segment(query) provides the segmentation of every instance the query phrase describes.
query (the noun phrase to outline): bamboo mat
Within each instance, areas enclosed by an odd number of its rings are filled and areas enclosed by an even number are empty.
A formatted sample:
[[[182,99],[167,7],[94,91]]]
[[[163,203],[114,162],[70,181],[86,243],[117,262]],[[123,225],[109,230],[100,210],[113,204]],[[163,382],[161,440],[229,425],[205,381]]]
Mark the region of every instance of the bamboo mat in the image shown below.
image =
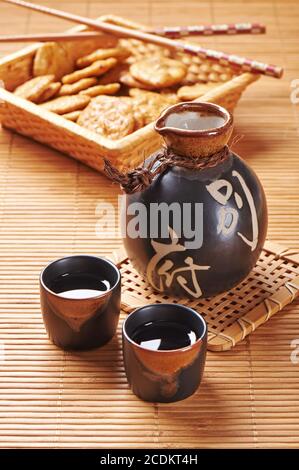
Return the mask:
[[[4,347],[5,357],[0,360],[0,447],[58,448],[179,447],[257,447],[299,447],[299,364],[293,364],[290,359],[292,340],[299,339],[298,302],[292,304],[230,351],[223,353],[209,353],[203,384],[195,396],[178,404],[164,405],[146,404],[134,397],[127,387],[120,350],[120,334],[101,350],[77,354],[62,352],[48,342],[41,320],[38,291],[38,273],[45,263],[54,258],[73,253],[107,254],[121,245],[119,239],[99,239],[94,232],[100,215],[95,212],[97,204],[104,201],[116,203],[117,189],[95,172],[56,152],[4,130],[0,139],[0,339]],[[250,88],[236,110],[236,132],[245,134],[237,149],[258,173],[265,187],[269,208],[269,238],[290,247],[299,248],[299,168],[298,161],[299,105],[292,105],[290,99],[290,81],[299,78],[298,54],[299,8],[297,1],[236,2],[156,1],[137,0],[108,2],[102,2],[62,1],[53,0],[43,3],[94,17],[104,13],[115,13],[154,25],[199,22],[216,22],[256,20],[268,23],[268,36],[205,38],[201,43],[286,66],[285,78],[280,81],[264,78]],[[0,27],[2,34],[64,30],[68,23],[1,4]],[[1,45],[0,53],[6,53],[21,45]]]

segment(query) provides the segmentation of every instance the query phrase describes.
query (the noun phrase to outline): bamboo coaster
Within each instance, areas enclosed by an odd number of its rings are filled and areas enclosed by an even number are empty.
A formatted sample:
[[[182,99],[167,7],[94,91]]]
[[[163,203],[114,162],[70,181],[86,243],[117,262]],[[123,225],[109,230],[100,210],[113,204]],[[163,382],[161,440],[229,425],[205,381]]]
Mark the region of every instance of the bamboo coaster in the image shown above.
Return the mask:
[[[236,287],[228,292],[219,295],[212,298],[196,300],[188,299],[178,299],[156,293],[151,288],[140,276],[135,270],[128,259],[124,249],[119,250],[113,253],[113,259],[120,268],[122,275],[122,307],[128,313],[134,309],[150,303],[181,303],[195,309],[203,315],[208,324],[209,331],[208,340],[208,349],[212,351],[222,351],[230,349],[291,302],[299,295],[299,252],[271,242],[267,241],[258,262],[247,278]]]

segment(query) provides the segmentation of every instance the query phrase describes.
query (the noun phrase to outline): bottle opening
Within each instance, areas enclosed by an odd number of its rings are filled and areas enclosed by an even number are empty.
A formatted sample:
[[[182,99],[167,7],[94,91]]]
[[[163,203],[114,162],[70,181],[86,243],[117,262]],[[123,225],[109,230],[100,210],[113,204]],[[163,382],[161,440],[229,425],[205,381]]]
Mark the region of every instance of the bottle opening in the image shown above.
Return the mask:
[[[226,128],[232,126],[232,116],[227,110],[217,105],[211,103],[197,102],[184,102],[170,107],[163,112],[157,121],[155,127],[156,131],[164,135],[170,132],[187,135],[192,135],[210,133],[213,135],[216,133],[221,133],[226,130]]]
[[[208,130],[213,129],[221,127],[225,124],[226,120],[224,116],[221,116],[209,111],[191,111],[184,110],[168,115],[165,119],[165,126],[185,130],[197,131]]]

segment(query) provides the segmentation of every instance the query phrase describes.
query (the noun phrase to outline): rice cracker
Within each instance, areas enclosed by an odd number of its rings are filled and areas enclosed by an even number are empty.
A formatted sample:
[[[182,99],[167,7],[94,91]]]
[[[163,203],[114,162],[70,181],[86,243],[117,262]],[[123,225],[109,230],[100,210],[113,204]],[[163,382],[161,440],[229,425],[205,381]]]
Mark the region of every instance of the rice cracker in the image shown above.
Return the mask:
[[[82,111],[79,117],[77,123],[88,129],[97,133],[109,139],[116,140],[121,138],[133,132],[135,124],[132,105],[128,101],[121,98],[103,95],[93,99],[83,112]]]
[[[45,75],[43,76],[36,77],[24,83],[16,88],[14,92],[15,95],[33,102],[37,102],[48,87],[55,79],[54,75]]]
[[[103,74],[117,64],[117,60],[114,58],[108,58],[108,59],[96,61],[89,66],[83,69],[77,70],[69,74],[64,76],[62,79],[63,84],[71,84],[80,80],[84,78],[99,76]]]
[[[70,73],[74,70],[77,59],[90,53],[100,47],[112,48],[117,46],[118,42],[118,38],[116,36],[105,34],[99,34],[98,38],[84,39],[77,41],[49,42],[44,43],[41,47],[38,48],[33,61],[33,76],[39,76],[49,74],[54,74],[56,79],[59,80],[65,75]]]
[[[81,91],[97,84],[97,78],[95,77],[91,77],[87,78],[82,78],[82,79],[70,84],[63,84],[59,92],[59,96],[75,95]]]
[[[147,90],[151,90],[155,89],[155,87],[148,85],[138,80],[131,75],[129,71],[126,71],[122,73],[120,79],[121,83],[128,87],[138,88]]]
[[[90,100],[90,97],[82,95],[71,95],[69,96],[65,96],[59,97],[47,102],[40,105],[42,107],[57,114],[64,114],[72,112],[77,110],[81,110],[87,106]]]
[[[54,83],[50,83],[38,100],[38,103],[42,103],[47,101],[53,98],[59,91],[61,87],[61,83],[59,82],[52,82]]]
[[[130,55],[130,51],[127,49],[119,47],[115,48],[105,49],[99,49],[86,56],[79,58],[76,63],[77,67],[82,68],[82,67],[86,67],[99,60],[103,60],[109,58],[115,58],[121,61],[125,59]]]
[[[76,111],[70,112],[62,115],[63,118],[64,116],[64,118],[73,122],[76,122],[81,112],[82,111],[78,110]]]
[[[144,123],[145,125],[155,121],[164,109],[177,102],[177,97],[172,95],[162,95],[158,93],[151,92],[138,89],[130,89],[129,93],[133,100],[133,107],[137,112],[143,116]]]
[[[135,79],[153,87],[158,88],[168,87],[180,83],[187,73],[187,67],[182,63],[172,59],[156,57],[150,57],[136,62],[130,66],[130,73]]]
[[[95,97],[101,95],[113,95],[118,92],[120,88],[120,84],[118,83],[110,83],[112,84],[102,85],[96,85],[81,91],[80,92],[79,94],[91,96],[89,97]]]

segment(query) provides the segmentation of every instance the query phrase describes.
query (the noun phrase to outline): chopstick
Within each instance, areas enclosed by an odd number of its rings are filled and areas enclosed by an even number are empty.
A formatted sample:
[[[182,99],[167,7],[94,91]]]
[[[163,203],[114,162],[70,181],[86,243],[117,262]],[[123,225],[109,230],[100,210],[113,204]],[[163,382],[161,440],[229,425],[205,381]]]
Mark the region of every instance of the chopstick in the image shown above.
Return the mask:
[[[179,51],[195,55],[217,62],[224,65],[228,65],[237,69],[249,72],[262,74],[278,78],[282,77],[283,71],[281,67],[264,63],[246,58],[228,54],[223,52],[203,48],[200,46],[187,44],[167,38],[147,33],[142,31],[126,28],[116,25],[94,20],[78,15],[55,9],[46,7],[21,0],[2,0],[2,1],[53,16],[59,17],[77,23],[84,24],[94,29],[114,34],[123,37],[129,37],[152,43]]]
[[[181,37],[203,35],[218,35],[225,34],[229,35],[238,34],[264,34],[266,29],[264,25],[257,23],[238,23],[234,24],[230,24],[186,26],[184,27],[178,26],[157,28],[150,30],[146,30],[147,33],[174,38]],[[30,34],[26,35],[0,35],[0,43],[5,42],[32,42],[37,41],[41,42],[52,41],[56,41],[75,40],[96,38],[99,37],[99,33],[91,31],[92,32],[64,33]]]
[[[173,38],[182,37],[204,35],[220,35],[225,34],[229,35],[240,34],[261,34],[265,33],[266,29],[264,25],[257,23],[238,23],[234,24],[220,24],[188,26],[178,26],[157,28],[150,30],[146,30],[147,33]],[[0,43],[5,42],[32,42],[37,41],[41,42],[52,41],[78,40],[96,38],[100,36],[98,32],[89,32],[67,33],[27,34],[29,35],[0,35]]]
[[[177,38],[189,36],[196,36],[201,35],[206,36],[215,35],[219,35],[226,34],[224,35],[247,34],[263,34],[267,31],[265,25],[258,23],[236,23],[232,24],[217,24],[205,25],[183,26],[175,26],[156,28],[146,31],[150,33],[173,38]]]
[[[5,42],[32,42],[37,41],[41,42],[54,41],[77,40],[88,39],[96,38],[102,36],[97,32],[83,32],[79,33],[55,33],[41,34],[19,35],[0,35],[0,43]]]
[[[265,33],[266,29],[264,25],[257,23],[237,23],[235,24],[230,24],[186,26],[178,26],[157,28],[150,30],[146,30],[147,33],[174,38],[201,35],[220,35],[224,34],[228,35],[241,34],[261,34]],[[25,35],[0,35],[0,43],[7,42],[32,42],[37,41],[41,42],[89,39],[96,38],[101,35],[97,32],[63,33],[31,34]]]

